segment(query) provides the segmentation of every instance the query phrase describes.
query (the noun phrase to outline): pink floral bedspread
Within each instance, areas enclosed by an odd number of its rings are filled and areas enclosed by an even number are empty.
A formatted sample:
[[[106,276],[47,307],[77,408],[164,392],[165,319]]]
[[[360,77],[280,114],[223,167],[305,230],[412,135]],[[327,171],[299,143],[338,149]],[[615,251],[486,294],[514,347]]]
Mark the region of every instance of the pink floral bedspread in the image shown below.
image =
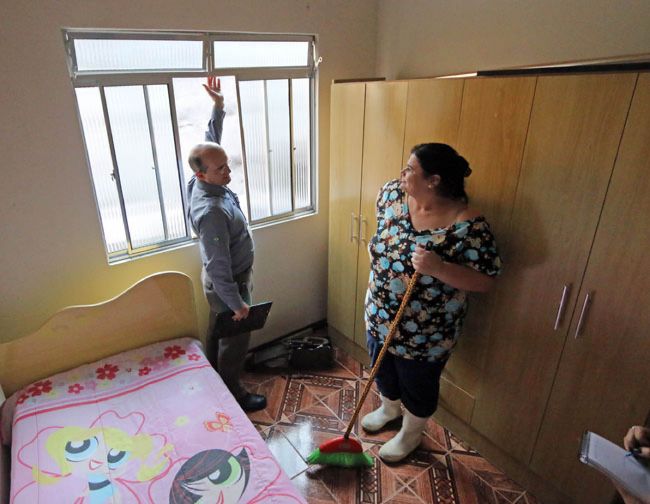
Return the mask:
[[[3,409],[4,416],[13,414],[12,431],[11,503],[86,503],[90,504],[119,503],[270,503],[285,504],[306,502],[297,492],[256,430],[205,358],[197,341],[185,338],[152,345],[134,350],[39,381],[20,391],[14,400],[15,411],[8,402]]]

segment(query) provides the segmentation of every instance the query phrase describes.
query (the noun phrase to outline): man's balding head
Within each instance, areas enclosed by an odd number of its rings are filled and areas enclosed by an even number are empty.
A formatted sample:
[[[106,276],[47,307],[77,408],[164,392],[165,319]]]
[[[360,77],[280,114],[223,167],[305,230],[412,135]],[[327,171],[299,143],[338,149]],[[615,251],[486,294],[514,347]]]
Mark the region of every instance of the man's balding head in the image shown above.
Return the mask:
[[[206,142],[194,146],[190,152],[188,161],[198,180],[213,185],[226,186],[231,180],[230,175],[231,171],[228,165],[228,157],[224,149],[218,144],[211,142]]]
[[[188,160],[190,166],[194,173],[200,172],[205,173],[207,169],[207,167],[204,161],[204,155],[210,151],[218,151],[226,155],[225,151],[219,144],[212,142],[205,142],[196,145],[191,149]]]

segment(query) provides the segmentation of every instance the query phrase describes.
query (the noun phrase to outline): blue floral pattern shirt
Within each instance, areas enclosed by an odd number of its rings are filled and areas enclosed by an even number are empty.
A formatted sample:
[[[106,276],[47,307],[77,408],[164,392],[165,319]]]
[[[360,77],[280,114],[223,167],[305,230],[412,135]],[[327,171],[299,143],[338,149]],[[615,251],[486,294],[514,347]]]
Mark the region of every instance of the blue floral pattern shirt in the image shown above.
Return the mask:
[[[446,262],[468,266],[481,273],[493,276],[500,274],[501,262],[488,222],[481,216],[455,223],[445,228],[418,231],[412,226],[405,193],[401,190],[399,180],[391,180],[380,190],[377,201],[377,231],[369,243],[371,270],[365,304],[366,327],[370,335],[382,342],[389,331],[389,327],[397,312],[410,278],[415,272],[410,259],[417,245],[431,243],[435,252]],[[450,286],[431,276],[422,275],[413,292],[397,331],[387,351],[404,358],[432,362],[446,360],[456,344],[467,308],[466,292]]]

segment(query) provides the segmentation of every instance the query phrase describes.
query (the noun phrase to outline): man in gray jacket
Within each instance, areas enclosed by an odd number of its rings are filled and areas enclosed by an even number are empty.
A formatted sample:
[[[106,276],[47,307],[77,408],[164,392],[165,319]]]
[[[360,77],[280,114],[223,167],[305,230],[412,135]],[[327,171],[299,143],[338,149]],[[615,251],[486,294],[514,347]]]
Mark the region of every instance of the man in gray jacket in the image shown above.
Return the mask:
[[[252,287],[252,269],[254,257],[254,245],[247,221],[242,211],[236,194],[226,186],[231,180],[227,154],[220,144],[225,113],[223,109],[224,103],[219,81],[210,76],[205,87],[215,103],[206,134],[206,142],[196,145],[190,152],[189,163],[194,173],[187,186],[188,214],[192,226],[199,239],[203,267],[202,274],[203,287],[210,306],[210,315],[206,353],[212,365],[218,372],[231,392],[245,411],[255,411],[266,407],[266,397],[246,391],[240,379],[250,340],[250,332],[224,338],[215,333],[216,314],[230,310],[234,312],[233,319],[240,320],[248,316]]]

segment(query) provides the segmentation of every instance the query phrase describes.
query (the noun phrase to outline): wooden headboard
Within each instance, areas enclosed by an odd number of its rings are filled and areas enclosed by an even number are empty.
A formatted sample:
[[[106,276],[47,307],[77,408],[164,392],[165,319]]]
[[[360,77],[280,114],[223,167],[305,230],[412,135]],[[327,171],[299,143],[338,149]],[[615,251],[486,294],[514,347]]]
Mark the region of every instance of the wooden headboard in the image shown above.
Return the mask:
[[[36,380],[121,352],[156,342],[186,336],[199,338],[193,287],[190,277],[180,272],[163,272],[146,277],[113,299],[98,304],[68,307],[56,313],[37,331],[27,336],[0,345],[0,384],[7,396]]]

